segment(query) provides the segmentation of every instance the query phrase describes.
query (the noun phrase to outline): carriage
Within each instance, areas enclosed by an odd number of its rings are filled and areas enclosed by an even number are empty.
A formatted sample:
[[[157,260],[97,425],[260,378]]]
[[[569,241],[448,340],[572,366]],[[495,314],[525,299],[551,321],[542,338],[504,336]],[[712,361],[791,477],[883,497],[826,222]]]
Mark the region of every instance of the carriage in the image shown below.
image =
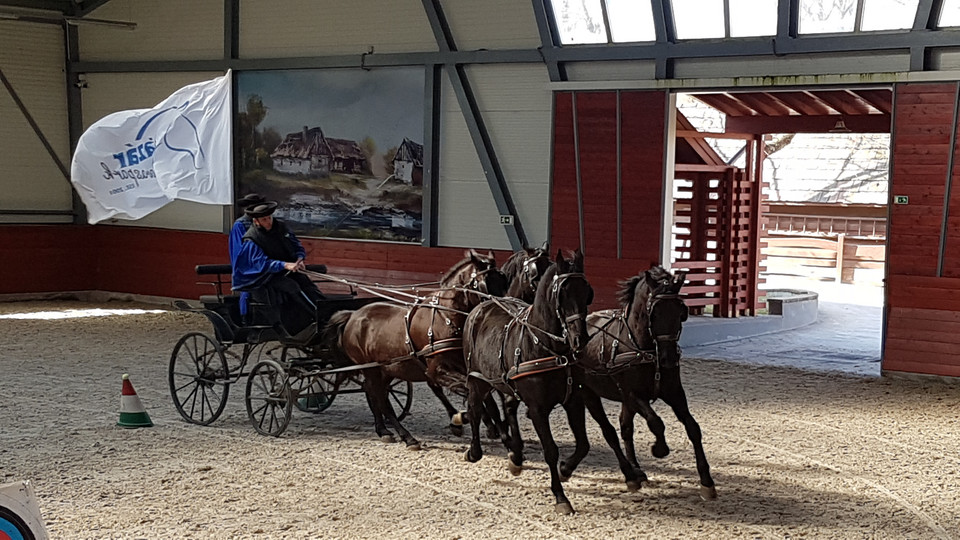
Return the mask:
[[[245,403],[248,416],[255,430],[263,435],[280,436],[289,424],[294,407],[303,412],[320,413],[329,407],[337,395],[362,392],[363,370],[375,366],[344,363],[322,346],[320,333],[331,316],[338,311],[353,310],[380,299],[376,297],[360,297],[355,287],[348,284],[341,294],[329,294],[318,304],[312,330],[292,336],[274,325],[266,323],[268,311],[278,307],[252,302],[246,317],[241,316],[240,295],[229,293],[231,266],[227,264],[208,264],[195,267],[200,283],[213,286],[214,294],[199,296],[200,308],[183,301],[174,302],[177,309],[202,314],[212,324],[213,334],[196,331],[185,334],[177,342],[170,357],[168,376],[170,392],[177,410],[186,421],[198,425],[209,425],[220,417],[226,406],[231,385],[245,380]],[[400,418],[408,415],[412,402],[412,383],[398,379],[391,382],[388,395]],[[313,273],[326,274],[326,265],[308,265],[307,270]]]

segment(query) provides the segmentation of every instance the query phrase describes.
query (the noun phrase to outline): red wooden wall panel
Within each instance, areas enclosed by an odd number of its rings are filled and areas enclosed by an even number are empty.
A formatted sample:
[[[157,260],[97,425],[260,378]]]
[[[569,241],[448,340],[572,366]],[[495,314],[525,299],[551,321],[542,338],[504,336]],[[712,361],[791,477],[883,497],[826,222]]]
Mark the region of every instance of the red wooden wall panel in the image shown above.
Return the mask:
[[[895,131],[893,137],[893,152],[894,170],[891,180],[893,195],[908,195],[909,205],[892,205],[888,227],[890,258],[888,272],[913,275],[936,275],[939,253],[940,236],[947,172],[950,161],[950,135],[953,131],[954,107],[956,84],[920,84],[916,85],[898,85],[896,92]]]
[[[550,243],[555,248],[572,249],[580,246],[580,226],[578,204],[576,159],[579,146],[586,272],[596,292],[594,308],[615,306],[618,283],[643,271],[660,262],[661,242],[665,125],[668,97],[665,91],[623,91],[619,92],[575,92],[555,93],[554,144]],[[617,121],[617,100],[620,104],[621,225],[617,228]],[[622,244],[622,255],[618,255],[617,242],[619,232]],[[574,104],[577,122],[576,141],[574,130]]]
[[[616,254],[617,250],[617,121],[617,94],[613,92],[576,93],[576,98],[584,225],[585,246],[587,254]],[[554,247],[568,247],[572,249],[580,245],[563,246],[557,245]]]
[[[667,92],[621,92],[622,119],[621,124],[623,154],[622,159],[623,195],[622,199],[623,217],[623,258],[639,260],[644,270],[661,261],[661,232],[665,219],[662,214],[663,198],[666,125],[666,109],[668,105]]]
[[[576,159],[573,120],[573,93],[569,92],[555,93],[555,109],[553,153],[553,173],[551,193],[551,210],[550,237],[551,245],[558,247],[565,246],[571,248],[580,246],[578,206]]]
[[[213,292],[211,288],[197,283],[194,267],[199,264],[228,263],[226,234],[128,227],[94,226],[61,226],[0,226],[0,254],[9,264],[0,265],[0,294],[14,294],[94,290],[189,299]],[[418,283],[437,280],[454,264],[464,257],[464,248],[425,248],[417,245],[310,239],[302,239],[308,254],[308,262],[325,263],[332,274],[351,279],[392,284]],[[494,252],[499,263],[505,262],[509,252]]]
[[[892,137],[893,163],[890,187],[892,195],[907,195],[909,203],[891,205],[888,227],[888,248],[886,291],[887,313],[882,368],[886,370],[960,377],[960,278],[960,204],[960,145],[952,146],[958,85],[954,83],[938,84],[902,84],[895,87],[894,133]],[[946,228],[944,224],[945,202],[948,210]],[[941,238],[945,248],[941,258]],[[949,201],[944,201],[950,189]]]

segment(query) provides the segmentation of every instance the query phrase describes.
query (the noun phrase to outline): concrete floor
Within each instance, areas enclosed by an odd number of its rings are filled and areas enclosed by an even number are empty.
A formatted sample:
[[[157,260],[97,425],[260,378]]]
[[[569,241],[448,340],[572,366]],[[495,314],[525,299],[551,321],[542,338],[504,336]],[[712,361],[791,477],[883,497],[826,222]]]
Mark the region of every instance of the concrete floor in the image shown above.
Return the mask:
[[[690,357],[726,360],[740,363],[789,366],[817,371],[835,371],[857,376],[880,377],[880,373],[883,288],[879,286],[837,284],[806,279],[770,276],[764,289],[787,288],[813,291],[819,293],[818,318],[816,322],[797,329],[740,338],[711,344],[685,347],[682,354]]]

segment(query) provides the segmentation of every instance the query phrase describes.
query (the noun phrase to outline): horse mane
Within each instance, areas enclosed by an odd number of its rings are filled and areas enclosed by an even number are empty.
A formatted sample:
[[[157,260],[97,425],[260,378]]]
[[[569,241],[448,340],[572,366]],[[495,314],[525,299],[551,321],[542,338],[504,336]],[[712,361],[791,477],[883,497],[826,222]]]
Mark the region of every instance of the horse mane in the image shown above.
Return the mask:
[[[554,278],[558,273],[559,269],[557,263],[551,263],[540,279],[539,285],[538,285],[533,303],[540,305],[549,305],[549,300],[548,296],[553,283]]]
[[[508,279],[508,281],[512,281],[518,273],[521,266],[526,259],[535,256],[535,251],[528,248],[523,248],[525,249],[514,252],[507,260],[500,269]]]
[[[632,302],[638,286],[642,280],[642,275],[637,275],[621,282],[620,283],[620,289],[618,292],[618,301],[622,307],[629,307]]]
[[[473,261],[475,255],[478,259],[485,260],[485,259],[477,254],[472,254],[467,256],[462,260],[457,263],[449,270],[444,274],[440,281],[442,283],[444,283],[451,279],[467,265]]]

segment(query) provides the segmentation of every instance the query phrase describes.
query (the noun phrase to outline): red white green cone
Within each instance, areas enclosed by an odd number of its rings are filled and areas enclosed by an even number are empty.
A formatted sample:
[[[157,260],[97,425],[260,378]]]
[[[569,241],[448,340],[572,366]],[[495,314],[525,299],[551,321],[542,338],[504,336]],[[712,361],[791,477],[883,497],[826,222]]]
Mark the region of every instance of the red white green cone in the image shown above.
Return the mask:
[[[123,374],[122,378],[123,382],[121,397],[120,417],[117,425],[121,427],[130,428],[149,427],[154,426],[133,387],[128,374]]]

